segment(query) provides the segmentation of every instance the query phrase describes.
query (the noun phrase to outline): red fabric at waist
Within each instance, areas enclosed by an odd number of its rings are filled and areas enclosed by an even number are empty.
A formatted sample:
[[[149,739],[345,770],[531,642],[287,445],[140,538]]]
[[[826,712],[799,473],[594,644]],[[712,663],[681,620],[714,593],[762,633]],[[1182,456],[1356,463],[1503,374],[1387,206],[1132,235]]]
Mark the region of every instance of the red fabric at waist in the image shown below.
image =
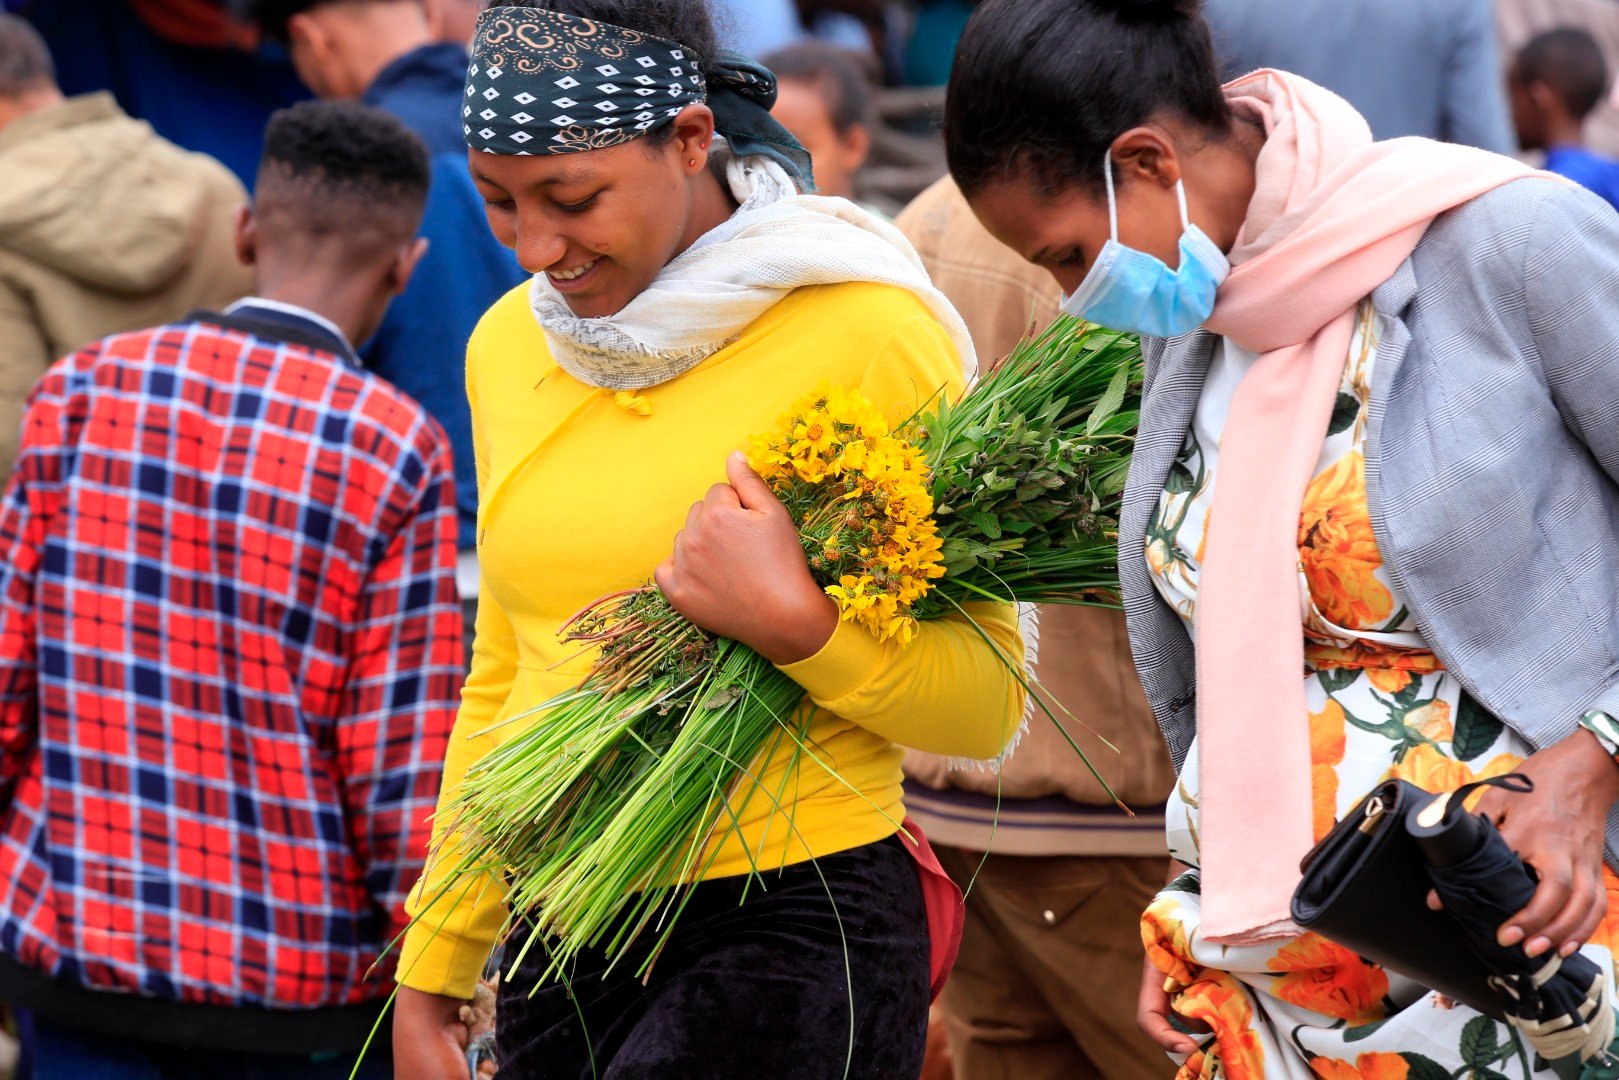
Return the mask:
[[[902,846],[916,862],[924,899],[930,944],[930,980],[931,998],[936,1000],[943,988],[959,952],[965,917],[963,893],[942,867],[923,832],[914,819],[906,817],[899,835]]]

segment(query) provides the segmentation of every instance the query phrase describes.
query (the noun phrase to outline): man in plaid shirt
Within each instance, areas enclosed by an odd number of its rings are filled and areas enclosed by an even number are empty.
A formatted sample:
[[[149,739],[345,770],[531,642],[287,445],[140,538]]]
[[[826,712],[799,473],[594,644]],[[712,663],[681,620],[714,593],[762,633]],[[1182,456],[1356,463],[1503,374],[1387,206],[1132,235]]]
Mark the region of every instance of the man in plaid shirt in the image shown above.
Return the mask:
[[[0,509],[0,997],[32,1009],[41,1078],[180,1075],[291,1076],[346,1076],[393,982],[373,966],[403,927],[402,899],[419,874],[460,679],[460,616],[455,594],[456,518],[449,444],[421,407],[358,365],[352,344],[369,336],[423,251],[416,237],[429,175],[422,144],[389,115],[351,103],[297,105],[271,120],[254,210],[243,213],[237,243],[260,293],[220,313],[101,341],[55,364],[31,396],[17,468]],[[367,1075],[389,1076],[385,1035],[367,1063]]]

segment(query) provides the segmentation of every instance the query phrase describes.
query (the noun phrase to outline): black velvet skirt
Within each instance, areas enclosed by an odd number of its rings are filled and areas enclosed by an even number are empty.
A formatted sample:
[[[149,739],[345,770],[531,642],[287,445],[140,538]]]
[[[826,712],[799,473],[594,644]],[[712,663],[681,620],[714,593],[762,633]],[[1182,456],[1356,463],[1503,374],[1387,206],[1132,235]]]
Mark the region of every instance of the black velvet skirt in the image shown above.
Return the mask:
[[[920,881],[914,861],[894,838],[765,875],[744,893],[746,878],[729,878],[698,884],[646,986],[635,974],[652,943],[643,942],[605,978],[606,957],[598,952],[581,953],[567,980],[533,988],[550,959],[538,941],[500,989],[496,1038],[501,1080],[638,1080],[642,1078],[724,1080],[825,1080],[883,1078],[914,1080],[921,1072],[929,1007],[929,940]],[[516,957],[525,943],[520,935],[508,942],[506,956]]]

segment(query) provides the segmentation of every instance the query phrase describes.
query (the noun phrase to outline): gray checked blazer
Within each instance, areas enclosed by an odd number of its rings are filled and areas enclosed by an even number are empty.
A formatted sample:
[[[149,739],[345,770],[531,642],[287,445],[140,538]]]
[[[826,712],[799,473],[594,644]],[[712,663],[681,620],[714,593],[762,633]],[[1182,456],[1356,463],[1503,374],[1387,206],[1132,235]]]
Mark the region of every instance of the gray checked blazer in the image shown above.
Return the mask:
[[[1597,708],[1619,716],[1619,215],[1600,199],[1571,185],[1537,178],[1512,182],[1436,219],[1408,261],[1371,295],[1381,333],[1365,449],[1369,509],[1386,570],[1436,655],[1471,696],[1538,750],[1572,734],[1582,713]],[[1132,649],[1141,680],[1178,771],[1195,734],[1194,648],[1182,621],[1154,590],[1143,554],[1147,526],[1195,410],[1216,341],[1200,331],[1169,340],[1144,339],[1146,396],[1120,524],[1120,570]],[[1619,852],[1618,811],[1609,823],[1609,861]]]

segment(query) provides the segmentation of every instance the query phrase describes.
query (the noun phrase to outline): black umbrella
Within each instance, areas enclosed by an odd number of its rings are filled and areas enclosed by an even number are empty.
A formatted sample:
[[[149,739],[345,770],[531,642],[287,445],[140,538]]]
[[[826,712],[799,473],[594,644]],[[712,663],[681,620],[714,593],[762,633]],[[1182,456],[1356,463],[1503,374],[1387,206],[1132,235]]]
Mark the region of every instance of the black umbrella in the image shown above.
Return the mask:
[[[1607,1052],[1616,1031],[1608,979],[1596,963],[1578,953],[1562,959],[1553,951],[1531,959],[1520,946],[1504,947],[1495,938],[1502,923],[1525,907],[1536,889],[1536,876],[1500,834],[1491,820],[1462,809],[1468,793],[1485,786],[1499,786],[1523,793],[1534,789],[1530,778],[1515,774],[1465,786],[1452,794],[1439,797],[1407,820],[1407,827],[1428,861],[1430,878],[1445,910],[1460,926],[1467,941],[1491,973],[1490,983],[1501,996],[1507,1019],[1561,1075],[1576,1075],[1580,1064]]]

